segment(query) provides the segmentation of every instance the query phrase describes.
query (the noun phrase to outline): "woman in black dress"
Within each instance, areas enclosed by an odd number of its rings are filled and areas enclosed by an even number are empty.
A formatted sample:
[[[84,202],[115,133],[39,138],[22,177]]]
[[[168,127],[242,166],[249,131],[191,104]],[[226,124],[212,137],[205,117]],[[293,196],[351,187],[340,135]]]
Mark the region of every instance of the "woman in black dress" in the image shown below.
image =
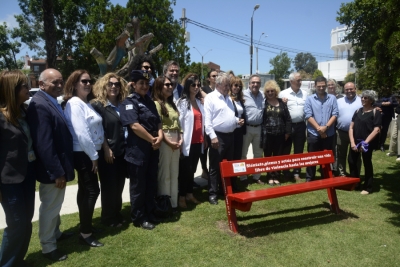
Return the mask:
[[[350,170],[350,177],[360,177],[360,170],[357,166],[357,162],[361,154],[365,170],[365,174],[364,185],[363,183],[361,194],[365,195],[372,193],[373,179],[372,153],[374,149],[379,141],[377,137],[382,125],[382,114],[372,106],[375,102],[376,94],[373,90],[363,91],[361,99],[363,107],[356,111],[352,119],[349,130],[349,134],[351,149],[348,157],[348,161]]]

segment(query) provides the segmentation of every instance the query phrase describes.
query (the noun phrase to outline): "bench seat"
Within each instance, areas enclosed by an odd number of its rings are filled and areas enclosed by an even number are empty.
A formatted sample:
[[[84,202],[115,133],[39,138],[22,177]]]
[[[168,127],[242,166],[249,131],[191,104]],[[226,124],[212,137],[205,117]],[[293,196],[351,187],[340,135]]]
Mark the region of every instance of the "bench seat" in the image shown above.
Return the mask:
[[[227,195],[228,199],[234,201],[242,203],[246,203],[269,199],[281,197],[291,195],[314,191],[328,188],[332,188],[346,190],[350,191],[354,189],[356,185],[355,181],[347,177],[339,177],[335,178],[330,178],[307,182],[299,184],[295,184],[257,190],[237,193]]]

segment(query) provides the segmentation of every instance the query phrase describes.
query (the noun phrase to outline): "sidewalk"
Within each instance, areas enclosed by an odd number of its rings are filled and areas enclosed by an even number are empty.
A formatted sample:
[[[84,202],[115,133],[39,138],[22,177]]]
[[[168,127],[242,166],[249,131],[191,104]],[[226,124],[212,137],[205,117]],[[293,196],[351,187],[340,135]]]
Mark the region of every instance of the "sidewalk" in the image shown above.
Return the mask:
[[[78,185],[67,186],[66,191],[65,197],[60,214],[61,215],[74,213],[78,212],[77,202],[76,201]],[[206,187],[208,182],[204,179],[200,177],[202,173],[201,163],[199,161],[195,175],[195,182],[203,187]],[[39,192],[36,192],[35,201],[35,210],[32,222],[33,221],[37,221],[39,216],[39,211],[40,203]],[[122,197],[124,203],[130,201],[129,194],[129,179],[126,179],[125,185]],[[1,207],[0,212],[0,229],[4,229],[6,227],[5,216],[3,209]],[[96,203],[95,208],[101,208],[101,197],[99,196]],[[248,153],[248,158],[252,158],[252,150],[250,146]]]

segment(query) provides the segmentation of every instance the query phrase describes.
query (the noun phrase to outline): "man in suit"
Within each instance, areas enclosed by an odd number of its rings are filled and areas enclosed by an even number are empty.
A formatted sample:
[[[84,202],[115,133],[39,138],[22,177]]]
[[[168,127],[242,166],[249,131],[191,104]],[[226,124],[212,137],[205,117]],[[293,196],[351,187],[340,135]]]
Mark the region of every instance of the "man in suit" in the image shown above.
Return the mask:
[[[54,69],[47,69],[39,75],[39,84],[40,90],[33,96],[28,108],[28,112],[29,116],[28,121],[32,137],[34,149],[37,157],[36,164],[37,179],[40,183],[39,189],[39,193],[41,204],[39,211],[39,236],[43,255],[47,258],[53,261],[61,261],[67,259],[67,255],[57,249],[57,242],[67,238],[74,234],[72,233],[61,232],[59,228],[60,223],[60,217],[59,213],[63,202],[66,188],[66,183],[74,179],[73,158],[73,142],[72,136],[69,130],[61,107],[57,101],[57,97],[61,95],[63,91],[64,82],[61,73]]]
[[[178,82],[180,68],[178,62],[174,61],[170,61],[166,62],[163,67],[163,72],[164,76],[168,78],[171,82],[174,89],[173,92],[173,99],[174,103],[181,97],[183,88]]]

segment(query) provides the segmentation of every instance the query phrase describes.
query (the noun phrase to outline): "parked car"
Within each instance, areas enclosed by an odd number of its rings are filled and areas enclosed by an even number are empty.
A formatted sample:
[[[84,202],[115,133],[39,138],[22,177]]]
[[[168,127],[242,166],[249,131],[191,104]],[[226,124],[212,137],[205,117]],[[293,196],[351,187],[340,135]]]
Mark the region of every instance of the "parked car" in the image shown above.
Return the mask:
[[[40,90],[40,88],[31,88],[29,91],[30,97],[27,101],[23,102],[28,105],[29,105],[30,102],[33,96],[36,92]]]

